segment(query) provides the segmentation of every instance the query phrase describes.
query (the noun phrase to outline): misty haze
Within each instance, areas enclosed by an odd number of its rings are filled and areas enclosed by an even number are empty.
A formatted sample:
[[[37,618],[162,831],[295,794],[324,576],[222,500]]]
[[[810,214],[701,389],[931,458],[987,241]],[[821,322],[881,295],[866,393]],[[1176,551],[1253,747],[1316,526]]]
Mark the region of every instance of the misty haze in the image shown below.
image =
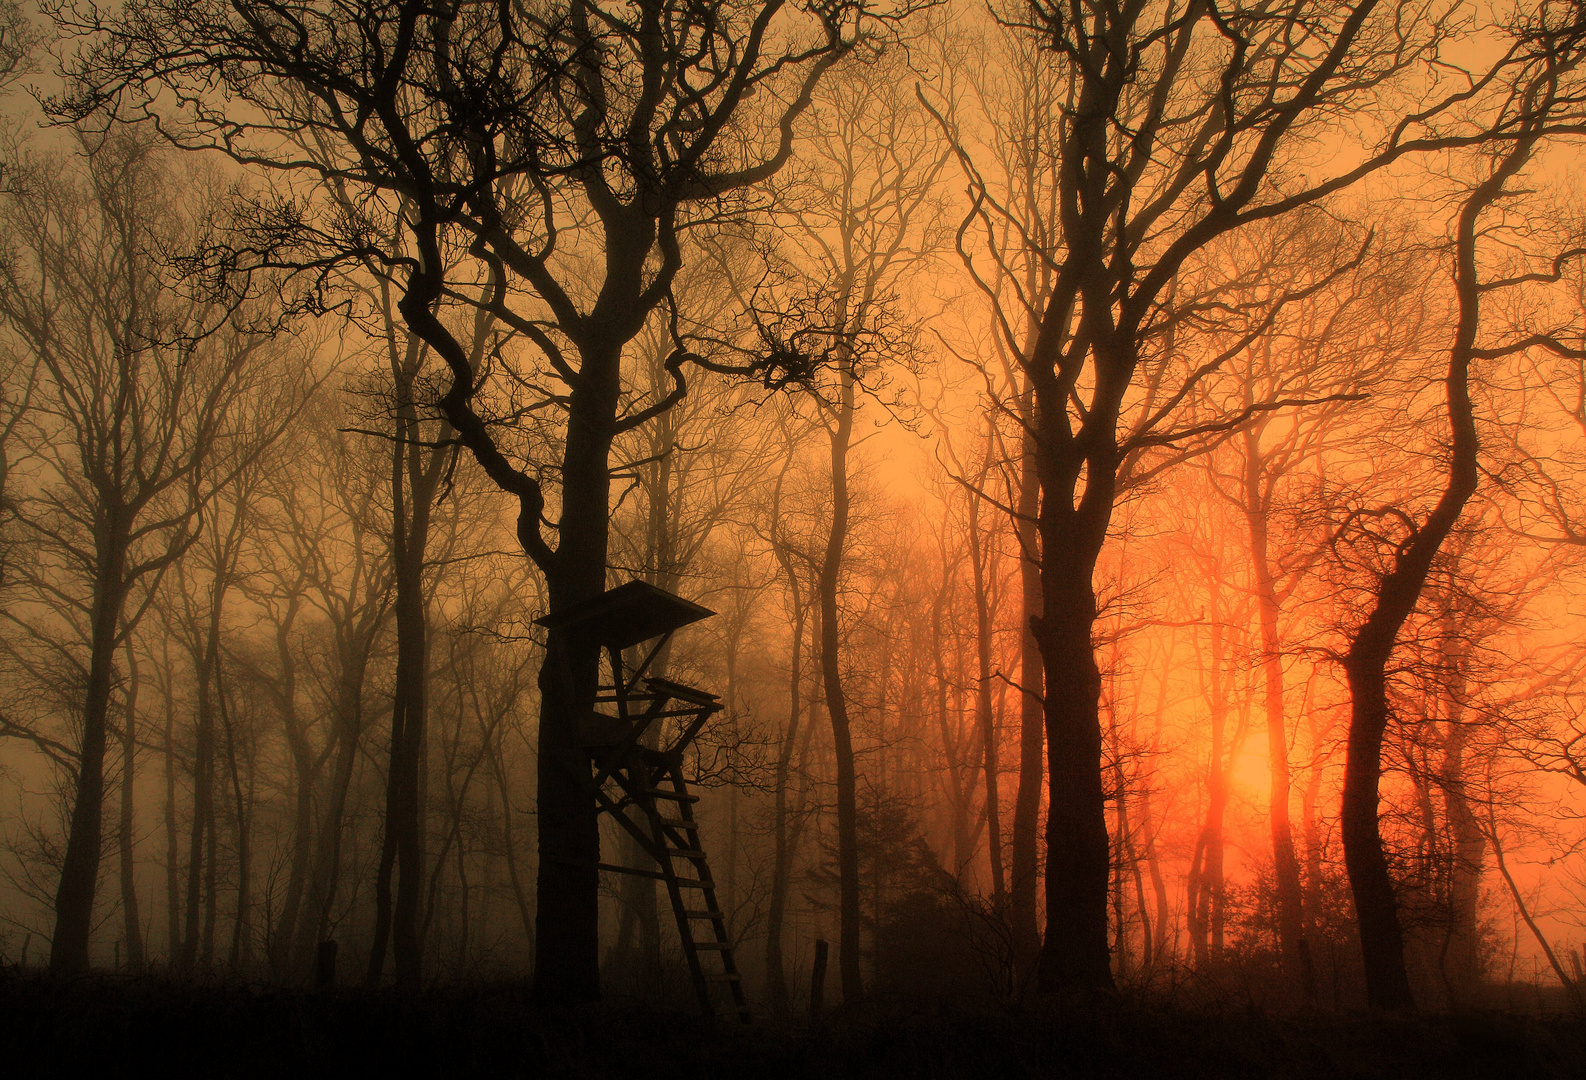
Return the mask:
[[[0,1059],[16,1069],[303,1077],[415,1070],[514,1076],[1568,1076],[1586,1056],[1586,0],[109,0],[0,0]]]

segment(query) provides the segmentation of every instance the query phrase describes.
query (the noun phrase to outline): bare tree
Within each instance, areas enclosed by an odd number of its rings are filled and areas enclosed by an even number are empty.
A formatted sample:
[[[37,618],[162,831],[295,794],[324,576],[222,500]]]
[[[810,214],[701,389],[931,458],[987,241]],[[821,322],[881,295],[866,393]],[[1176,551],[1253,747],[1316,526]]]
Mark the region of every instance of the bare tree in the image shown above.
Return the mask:
[[[1579,90],[1568,81],[1586,56],[1578,10],[1544,9],[1534,24],[1518,27],[1520,39],[1506,58],[1492,132],[1495,140],[1481,178],[1462,199],[1452,231],[1452,280],[1457,312],[1444,383],[1449,449],[1443,486],[1434,503],[1423,511],[1386,507],[1370,515],[1389,522],[1392,555],[1375,589],[1368,614],[1352,634],[1343,662],[1352,701],[1342,814],[1345,855],[1358,918],[1370,1005],[1381,1008],[1413,1009],[1414,999],[1404,961],[1403,934],[1380,830],[1379,813],[1382,743],[1390,716],[1386,672],[1399,632],[1419,601],[1433,563],[1478,485],[1478,434],[1470,388],[1472,363],[1520,351],[1534,342],[1512,340],[1495,345],[1480,344],[1483,302],[1495,291],[1518,284],[1512,276],[1483,277],[1478,248],[1483,216],[1505,201],[1511,185],[1564,115],[1579,107]]]
[[[844,615],[841,601],[852,518],[851,455],[857,441],[855,423],[866,380],[884,380],[884,364],[904,351],[893,292],[919,270],[940,239],[935,221],[938,179],[948,157],[925,123],[926,117],[899,83],[901,58],[882,54],[825,81],[812,112],[805,167],[778,209],[790,217],[785,231],[792,249],[786,282],[771,286],[755,299],[762,334],[769,355],[793,358],[827,436],[832,505],[816,576],[821,676],[834,741],[839,869],[839,972],[846,1001],[862,994],[857,791],[851,701],[841,657]]]
[[[176,290],[164,251],[194,240],[198,228],[184,213],[203,214],[204,201],[184,212],[170,201],[175,171],[145,135],[129,130],[105,136],[79,135],[80,164],[58,157],[21,158],[7,166],[13,177],[4,212],[17,248],[3,266],[0,311],[17,346],[36,356],[42,370],[40,392],[30,412],[34,490],[18,519],[48,554],[33,580],[86,654],[70,650],[85,682],[76,735],[74,804],[57,899],[51,968],[62,973],[85,970],[102,842],[104,763],[110,704],[119,679],[114,660],[148,606],[153,585],[196,539],[203,509],[216,492],[269,445],[291,416],[291,407],[252,409],[274,356],[263,340],[227,326],[226,312],[190,300]]]

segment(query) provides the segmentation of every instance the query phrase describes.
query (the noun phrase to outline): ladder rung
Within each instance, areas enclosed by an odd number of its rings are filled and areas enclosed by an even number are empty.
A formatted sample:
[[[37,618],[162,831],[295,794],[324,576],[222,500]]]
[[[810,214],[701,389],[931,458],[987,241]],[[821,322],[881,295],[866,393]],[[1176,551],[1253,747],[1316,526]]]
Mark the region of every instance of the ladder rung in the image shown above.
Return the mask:
[[[679,887],[697,888],[704,889],[714,889],[714,883],[696,879],[678,877],[674,879]]]
[[[601,871],[626,874],[660,880],[665,880],[666,875],[662,871],[605,863],[595,863],[596,868]]]
[[[698,823],[694,821],[682,818],[672,817],[657,815],[656,820],[661,824],[670,827],[698,831]]]
[[[695,848],[681,848],[669,846],[665,849],[669,855],[686,858],[692,861],[702,861],[706,858],[705,854],[702,850]]]

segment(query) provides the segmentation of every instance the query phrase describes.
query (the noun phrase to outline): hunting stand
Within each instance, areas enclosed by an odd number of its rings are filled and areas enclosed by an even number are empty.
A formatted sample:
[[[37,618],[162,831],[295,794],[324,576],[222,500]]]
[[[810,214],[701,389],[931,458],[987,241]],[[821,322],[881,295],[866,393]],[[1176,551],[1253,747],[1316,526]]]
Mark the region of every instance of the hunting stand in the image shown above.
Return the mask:
[[[713,987],[726,989],[730,1011],[747,1023],[750,1013],[692,807],[699,797],[690,793],[683,772],[683,755],[709,718],[723,708],[718,696],[663,678],[645,675],[677,629],[715,615],[713,611],[636,579],[536,622],[603,651],[605,675],[590,706],[579,708],[573,723],[578,742],[590,754],[590,788],[600,813],[609,814],[655,862],[656,869],[597,863],[598,869],[663,881],[676,919],[684,954],[703,1012],[715,1016],[719,1005]],[[628,671],[622,653],[636,649],[637,665]]]

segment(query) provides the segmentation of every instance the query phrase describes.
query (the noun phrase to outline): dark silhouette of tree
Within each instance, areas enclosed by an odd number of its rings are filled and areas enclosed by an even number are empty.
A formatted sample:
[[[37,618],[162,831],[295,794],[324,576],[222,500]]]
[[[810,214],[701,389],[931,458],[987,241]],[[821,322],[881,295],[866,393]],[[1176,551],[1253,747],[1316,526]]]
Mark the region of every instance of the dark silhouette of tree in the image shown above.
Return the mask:
[[[1411,1009],[1415,1004],[1404,960],[1403,933],[1380,829],[1379,812],[1383,738],[1390,718],[1386,671],[1400,630],[1417,605],[1436,557],[1477,487],[1479,446],[1470,386],[1472,363],[1517,352],[1535,343],[1528,341],[1481,344],[1482,304],[1491,293],[1518,283],[1507,275],[1484,278],[1478,250],[1485,215],[1504,201],[1513,183],[1546,138],[1581,103],[1580,90],[1569,82],[1582,60],[1586,29],[1573,9],[1562,26],[1541,21],[1560,12],[1546,8],[1536,24],[1518,27],[1520,39],[1501,70],[1500,97],[1491,131],[1494,139],[1483,177],[1462,200],[1453,228],[1452,275],[1457,314],[1444,382],[1449,437],[1446,479],[1434,504],[1423,512],[1388,506],[1364,518],[1357,515],[1345,525],[1377,519],[1393,554],[1375,589],[1369,613],[1352,633],[1343,664],[1350,690],[1351,712],[1342,811],[1342,838],[1359,927],[1369,1004],[1380,1009]]]

